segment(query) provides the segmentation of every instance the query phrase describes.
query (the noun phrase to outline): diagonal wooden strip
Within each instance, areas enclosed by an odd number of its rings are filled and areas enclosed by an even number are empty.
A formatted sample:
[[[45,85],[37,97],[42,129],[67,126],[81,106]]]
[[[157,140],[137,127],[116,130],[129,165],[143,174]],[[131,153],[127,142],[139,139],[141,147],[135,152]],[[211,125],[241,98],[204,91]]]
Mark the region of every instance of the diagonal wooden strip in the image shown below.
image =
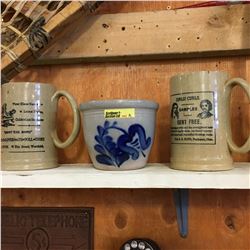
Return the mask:
[[[209,56],[250,54],[250,4],[237,4],[239,5],[222,6],[162,11],[97,15],[95,16],[90,16],[86,19],[82,18],[77,21],[77,26],[74,22],[70,34],[59,41],[47,50],[43,56],[35,64],[67,63],[87,61],[97,61],[143,59],[179,58]],[[80,25],[83,21],[86,25]]]

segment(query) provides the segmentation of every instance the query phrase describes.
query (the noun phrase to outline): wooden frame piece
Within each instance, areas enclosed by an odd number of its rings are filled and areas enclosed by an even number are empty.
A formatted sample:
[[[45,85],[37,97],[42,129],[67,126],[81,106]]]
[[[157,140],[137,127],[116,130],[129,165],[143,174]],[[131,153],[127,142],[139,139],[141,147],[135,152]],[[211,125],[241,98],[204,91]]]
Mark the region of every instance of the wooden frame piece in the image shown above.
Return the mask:
[[[239,4],[235,5],[231,5],[188,9],[184,9],[148,12],[109,14],[90,16],[85,19],[82,17],[72,26],[70,35],[61,39],[44,53],[40,59],[36,61],[36,64],[70,63],[130,60],[134,59],[138,60],[153,59],[178,58],[225,55],[227,56],[234,55],[243,55],[250,54],[250,4]],[[84,21],[85,25],[81,25]]]

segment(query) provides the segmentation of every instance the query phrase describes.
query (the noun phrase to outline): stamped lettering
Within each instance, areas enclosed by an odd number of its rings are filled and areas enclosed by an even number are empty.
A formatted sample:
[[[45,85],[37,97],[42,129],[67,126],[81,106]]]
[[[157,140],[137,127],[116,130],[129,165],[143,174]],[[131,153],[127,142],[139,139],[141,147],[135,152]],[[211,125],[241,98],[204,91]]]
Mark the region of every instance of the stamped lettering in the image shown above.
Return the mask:
[[[215,119],[214,104],[214,91],[205,91],[203,92],[190,92],[172,95],[171,98],[171,144],[197,144],[212,145],[216,144],[216,135],[214,123]]]
[[[37,128],[41,127],[45,120],[44,116],[43,105],[40,101],[33,102],[13,102],[8,106],[6,102],[2,104],[1,122],[1,126],[4,127],[3,135],[1,139],[1,148],[2,152],[6,151],[6,152],[15,154],[16,153],[28,153],[45,152],[45,147],[43,143],[45,140],[45,135],[37,136]],[[18,143],[18,145],[15,144]]]

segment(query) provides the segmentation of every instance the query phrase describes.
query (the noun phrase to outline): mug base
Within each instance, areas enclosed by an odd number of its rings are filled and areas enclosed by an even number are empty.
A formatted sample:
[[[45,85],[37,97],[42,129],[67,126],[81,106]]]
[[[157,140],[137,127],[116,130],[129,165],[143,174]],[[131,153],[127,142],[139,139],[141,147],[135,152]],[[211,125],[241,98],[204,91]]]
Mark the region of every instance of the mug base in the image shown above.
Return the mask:
[[[28,163],[24,164],[26,163],[19,164],[15,162],[3,162],[1,168],[2,171],[16,171],[41,170],[46,169],[55,168],[59,166],[57,162],[53,161],[49,161],[51,162],[33,163],[32,164]]]
[[[233,169],[233,165],[232,162],[220,163],[202,163],[204,164],[198,163],[200,164],[195,163],[175,162],[171,162],[170,164],[170,168],[177,170],[190,171],[203,171],[207,172],[220,171],[224,171]]]
[[[95,169],[96,169],[104,171],[127,171],[141,169],[145,167],[147,165],[135,166],[131,166],[121,167],[109,166],[97,165],[93,165]]]

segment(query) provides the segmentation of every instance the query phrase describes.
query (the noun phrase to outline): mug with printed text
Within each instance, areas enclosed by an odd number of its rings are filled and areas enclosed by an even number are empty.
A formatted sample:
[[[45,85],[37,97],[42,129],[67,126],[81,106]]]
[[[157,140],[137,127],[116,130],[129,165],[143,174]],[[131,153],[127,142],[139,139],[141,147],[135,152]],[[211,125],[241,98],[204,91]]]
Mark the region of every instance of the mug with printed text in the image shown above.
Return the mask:
[[[170,106],[171,112],[171,150],[170,167],[174,169],[185,170],[208,171],[227,170],[233,168],[233,162],[230,151],[241,153],[245,153],[250,151],[250,136],[244,144],[240,147],[235,144],[232,139],[230,121],[230,97],[232,88],[237,85],[242,87],[250,100],[250,84],[241,78],[236,78],[230,79],[227,73],[216,71],[201,71],[199,72],[184,73],[173,76],[170,81],[171,94],[171,102]]]
[[[77,105],[73,97],[67,91],[56,91],[55,86],[45,83],[19,82],[11,82],[2,85],[2,93],[1,133],[1,166],[2,170],[27,170],[53,168],[58,166],[56,147],[60,148],[64,148],[70,145],[76,138],[78,134],[80,126],[80,119]],[[71,133],[67,140],[63,142],[58,138],[56,130],[56,115],[58,99],[63,96],[66,97],[72,109],[73,115],[73,128]]]

